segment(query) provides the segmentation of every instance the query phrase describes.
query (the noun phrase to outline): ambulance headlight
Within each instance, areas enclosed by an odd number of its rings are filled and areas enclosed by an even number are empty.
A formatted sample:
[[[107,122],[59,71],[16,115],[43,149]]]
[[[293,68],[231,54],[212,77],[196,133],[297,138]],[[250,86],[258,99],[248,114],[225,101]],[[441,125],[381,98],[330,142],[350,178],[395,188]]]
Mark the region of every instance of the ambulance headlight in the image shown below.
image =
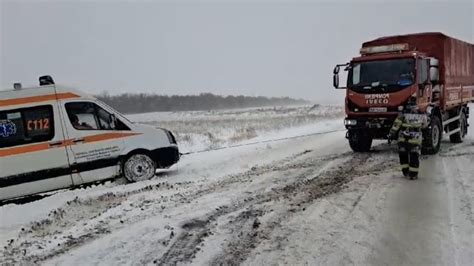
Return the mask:
[[[357,125],[357,120],[347,119],[344,121],[344,124],[347,126],[353,126]]]

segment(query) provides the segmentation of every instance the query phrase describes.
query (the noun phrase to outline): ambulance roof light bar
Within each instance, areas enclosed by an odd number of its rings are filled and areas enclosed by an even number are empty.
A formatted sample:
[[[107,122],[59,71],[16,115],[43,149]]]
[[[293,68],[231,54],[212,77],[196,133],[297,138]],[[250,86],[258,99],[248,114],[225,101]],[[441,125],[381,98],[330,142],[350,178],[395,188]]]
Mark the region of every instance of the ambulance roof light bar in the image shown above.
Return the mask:
[[[14,84],[13,87],[14,85],[14,90],[21,90],[22,88],[22,84],[18,82],[19,83],[14,83]]]
[[[55,83],[52,77],[48,75],[43,76],[39,77],[39,82],[40,86],[50,85],[54,85]]]
[[[380,53],[399,52],[405,51],[409,50],[409,46],[406,42],[401,44],[395,44],[379,46],[362,47],[360,50],[360,54],[363,55],[376,54]]]

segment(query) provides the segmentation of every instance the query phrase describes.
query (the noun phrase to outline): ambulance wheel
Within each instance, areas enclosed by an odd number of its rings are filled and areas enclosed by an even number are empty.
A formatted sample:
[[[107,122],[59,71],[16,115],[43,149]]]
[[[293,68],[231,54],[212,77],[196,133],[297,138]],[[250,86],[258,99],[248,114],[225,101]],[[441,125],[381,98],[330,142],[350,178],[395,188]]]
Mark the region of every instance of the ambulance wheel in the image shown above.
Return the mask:
[[[432,116],[434,117],[431,117],[431,121],[430,125],[427,130],[424,131],[423,137],[422,150],[422,154],[435,154],[439,151],[442,138],[442,130],[441,123],[440,119],[436,116]]]
[[[371,136],[361,130],[349,130],[348,135],[349,145],[354,152],[369,152],[371,148],[373,139]]]
[[[147,180],[153,178],[156,172],[156,163],[147,154],[143,153],[136,153],[129,156],[123,163],[123,174],[126,179],[130,182],[135,182]]]
[[[467,121],[465,113],[462,111],[461,110],[460,118],[458,122],[459,123],[451,123],[449,126],[449,130],[451,131],[460,128],[460,132],[450,135],[450,141],[453,143],[462,143],[467,133]]]

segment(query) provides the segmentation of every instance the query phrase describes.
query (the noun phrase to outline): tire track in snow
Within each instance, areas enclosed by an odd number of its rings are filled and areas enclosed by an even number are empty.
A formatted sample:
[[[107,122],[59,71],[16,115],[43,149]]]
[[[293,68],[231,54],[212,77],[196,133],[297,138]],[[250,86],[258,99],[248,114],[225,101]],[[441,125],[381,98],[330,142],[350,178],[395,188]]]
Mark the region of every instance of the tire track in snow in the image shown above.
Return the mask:
[[[76,198],[68,202],[62,207],[51,211],[47,218],[33,223],[28,227],[22,228],[16,239],[10,240],[1,252],[1,263],[39,263],[65,253],[71,249],[78,247],[111,232],[150,217],[163,214],[165,209],[174,208],[180,205],[189,203],[193,200],[216,191],[227,189],[237,183],[247,182],[269,171],[285,171],[289,169],[298,169],[313,168],[322,161],[326,162],[340,156],[339,155],[329,156],[323,160],[319,159],[312,163],[305,162],[293,163],[296,159],[309,152],[307,151],[267,165],[253,168],[249,171],[239,174],[226,176],[216,182],[197,185],[193,182],[176,183],[172,185],[166,182],[150,185],[124,192],[108,192],[95,197],[83,198]],[[129,206],[127,201],[130,197],[143,196],[139,206]],[[130,207],[140,211],[128,217],[127,213]],[[168,195],[156,196],[157,192],[172,192]]]
[[[32,262],[36,263],[63,253],[69,249],[78,246],[82,243],[96,238],[96,237],[111,231],[106,220],[111,217],[108,213],[116,208],[122,208],[125,201],[131,196],[149,192],[167,191],[174,188],[174,186],[164,182],[153,185],[149,185],[136,189],[124,192],[109,192],[93,197],[81,198],[77,197],[72,200],[66,202],[64,206],[58,208],[51,211],[46,218],[32,223],[28,226],[21,229],[16,239],[9,240],[7,244],[0,253],[2,258],[1,263],[16,263],[22,261]],[[161,197],[160,201],[167,201],[168,197]],[[151,202],[143,201],[143,205],[151,204]],[[82,231],[76,232],[73,231],[82,229]],[[114,217],[118,219],[121,217]]]
[[[191,262],[207,238],[214,233],[218,218],[236,213],[235,218],[231,219],[225,226],[228,231],[235,232],[226,243],[223,252],[212,260],[211,264],[227,265],[243,262],[254,248],[262,241],[269,238],[271,233],[285,220],[290,216],[300,211],[304,211],[306,206],[320,198],[339,191],[350,181],[357,176],[369,172],[386,171],[385,166],[381,166],[375,161],[370,162],[371,166],[367,168],[367,162],[372,158],[373,154],[352,154],[337,157],[342,160],[336,166],[315,175],[315,169],[302,173],[302,177],[313,176],[309,178],[294,178],[295,182],[268,192],[244,199],[229,206],[225,206],[207,216],[187,222],[182,227],[183,231],[164,255],[153,262],[160,264],[173,264],[187,262]],[[273,210],[266,205],[271,202],[279,202],[287,207],[281,212]],[[259,219],[269,214],[272,219]]]
[[[276,192],[268,195],[272,201],[283,201],[282,205],[284,209],[274,211],[270,218],[264,220],[263,214],[267,214],[267,206],[262,202],[253,205],[250,208],[252,216],[244,215],[238,215],[233,223],[235,231],[236,230],[241,232],[234,235],[224,248],[224,252],[213,259],[211,263],[214,264],[225,265],[235,263],[242,263],[247,259],[249,255],[263,240],[270,239],[272,233],[275,229],[280,228],[281,223],[285,221],[291,216],[306,209],[306,207],[319,198],[338,192],[359,173],[358,168],[363,166],[372,155],[370,154],[358,154],[345,160],[337,166],[317,175],[305,180],[291,184]]]

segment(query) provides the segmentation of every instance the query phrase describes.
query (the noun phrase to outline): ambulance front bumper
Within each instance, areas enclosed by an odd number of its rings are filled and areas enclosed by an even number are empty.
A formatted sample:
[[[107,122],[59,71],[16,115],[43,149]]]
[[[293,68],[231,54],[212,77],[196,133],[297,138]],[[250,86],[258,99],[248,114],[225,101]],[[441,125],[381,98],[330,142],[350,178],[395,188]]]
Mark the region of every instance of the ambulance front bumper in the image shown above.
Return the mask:
[[[151,151],[152,159],[156,162],[157,162],[159,168],[168,168],[175,164],[179,161],[180,157],[179,147],[175,146],[168,146],[170,147],[161,148]]]

